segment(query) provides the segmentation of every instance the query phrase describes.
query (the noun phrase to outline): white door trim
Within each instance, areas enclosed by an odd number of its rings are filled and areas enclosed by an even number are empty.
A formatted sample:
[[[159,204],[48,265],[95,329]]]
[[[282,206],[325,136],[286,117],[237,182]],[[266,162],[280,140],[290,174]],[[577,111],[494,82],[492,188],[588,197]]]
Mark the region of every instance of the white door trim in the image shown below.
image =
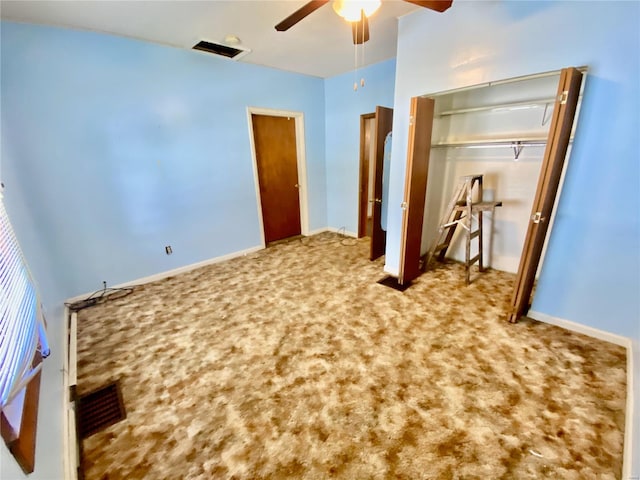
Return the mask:
[[[264,231],[264,226],[258,177],[257,162],[254,139],[252,119],[252,114],[285,117],[294,118],[295,122],[296,145],[299,195],[301,234],[308,235],[309,230],[307,181],[304,126],[304,114],[300,112],[271,109],[249,106],[247,109],[247,114],[251,152],[253,165],[254,181],[256,194],[258,215],[262,246],[266,246]]]

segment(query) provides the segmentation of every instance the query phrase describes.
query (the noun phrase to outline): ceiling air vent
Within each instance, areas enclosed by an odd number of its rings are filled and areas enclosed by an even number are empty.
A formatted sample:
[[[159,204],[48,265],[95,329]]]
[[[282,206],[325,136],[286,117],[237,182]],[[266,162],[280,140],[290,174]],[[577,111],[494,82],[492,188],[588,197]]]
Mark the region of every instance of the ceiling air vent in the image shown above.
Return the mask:
[[[201,41],[192,47],[195,50],[199,50],[203,51],[235,60],[237,60],[251,51],[252,50],[240,47],[233,47],[229,46],[206,41]]]

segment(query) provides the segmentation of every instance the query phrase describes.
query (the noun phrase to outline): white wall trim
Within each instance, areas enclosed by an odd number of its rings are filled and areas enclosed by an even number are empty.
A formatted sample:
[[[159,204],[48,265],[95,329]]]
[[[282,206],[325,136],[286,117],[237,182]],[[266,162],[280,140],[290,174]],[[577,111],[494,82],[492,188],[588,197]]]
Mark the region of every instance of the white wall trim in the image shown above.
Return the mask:
[[[634,478],[637,480],[639,477],[632,477],[632,468],[633,440],[635,435],[634,428],[634,418],[635,412],[634,408],[635,402],[634,394],[635,390],[634,379],[634,369],[639,365],[635,365],[634,356],[634,342],[630,342],[627,351],[627,391],[625,417],[624,450],[623,455],[623,461],[622,478],[630,480]]]
[[[326,231],[327,231],[335,233],[342,234],[349,237],[358,238],[357,233],[349,231],[346,231],[345,227],[335,228],[337,227],[327,227]]]
[[[72,312],[65,306],[64,317],[64,325],[63,366],[63,463],[64,478],[68,480],[76,480],[79,461],[78,443],[76,427],[75,408],[75,403],[71,400],[70,389],[71,385],[76,385],[77,349],[77,312]]]
[[[549,324],[555,325],[574,332],[582,334],[611,343],[625,347],[630,350],[631,344],[631,340],[627,337],[622,336],[601,330],[588,326],[560,318],[551,316],[538,311],[529,310],[526,316],[533,319]]]
[[[258,219],[259,225],[259,230],[261,238],[261,246],[265,249],[266,243],[264,229],[264,224],[262,212],[261,198],[258,178],[257,162],[253,130],[252,117],[252,113],[255,113],[251,107],[247,107],[247,117],[249,133],[250,148],[252,160],[252,166],[254,178],[254,185],[256,198]]]
[[[633,354],[633,341],[629,338],[601,330],[564,319],[552,316],[539,312],[530,310],[527,314],[528,317],[545,323],[550,324],[594,338],[625,347],[627,351],[627,390],[625,412],[625,428],[624,437],[623,468],[622,479],[631,479],[633,442],[634,396],[634,368],[637,367],[634,363]]]
[[[349,237],[358,238],[356,232],[346,231],[344,227],[339,228],[333,227],[323,227],[325,228],[320,228],[306,233],[305,236],[310,236],[317,235],[322,233],[329,232],[341,234]]]
[[[308,193],[306,159],[305,132],[304,131],[304,112],[289,111],[248,106],[247,109],[247,114],[251,152],[252,158],[259,221],[263,247],[266,246],[264,234],[264,226],[258,177],[257,162],[253,130],[252,114],[294,118],[295,124],[297,163],[298,176],[301,232],[302,235],[309,235],[309,224]]]
[[[307,232],[306,236],[311,236],[319,234],[330,231],[329,229],[325,227],[326,228],[321,228],[311,231]]]
[[[253,253],[260,250],[264,249],[264,246],[260,245],[243,250],[234,252],[224,255],[188,265],[135,280],[123,283],[110,287],[111,288],[120,288],[134,286],[153,282],[184,273],[206,266],[222,262]],[[89,296],[97,292],[90,292],[67,299],[66,303],[72,303],[86,299]]]

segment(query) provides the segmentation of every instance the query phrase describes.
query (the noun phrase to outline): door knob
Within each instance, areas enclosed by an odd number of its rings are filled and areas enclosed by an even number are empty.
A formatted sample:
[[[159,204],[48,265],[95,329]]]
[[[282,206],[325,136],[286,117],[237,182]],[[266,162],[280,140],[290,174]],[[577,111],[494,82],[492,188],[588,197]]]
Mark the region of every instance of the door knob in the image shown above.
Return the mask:
[[[382,203],[382,199],[379,199],[377,198],[373,200],[375,201],[375,202],[380,204]]]

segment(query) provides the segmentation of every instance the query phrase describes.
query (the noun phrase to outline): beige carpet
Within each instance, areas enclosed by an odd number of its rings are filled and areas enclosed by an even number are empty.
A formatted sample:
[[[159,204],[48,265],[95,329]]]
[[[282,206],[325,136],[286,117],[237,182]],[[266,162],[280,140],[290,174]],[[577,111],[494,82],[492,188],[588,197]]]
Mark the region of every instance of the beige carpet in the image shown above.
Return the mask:
[[[86,479],[279,479],[292,478],[315,479],[612,479],[621,477],[626,383],[626,351],[620,347],[530,320],[512,326],[503,320],[514,276],[490,270],[469,287],[463,287],[463,271],[458,264],[448,264],[425,274],[404,294],[376,283],[382,276],[382,261],[368,262],[368,240],[342,239],[330,233],[307,239],[280,244],[255,254],[136,288],[132,295],[79,311],[78,387],[80,395],[120,378],[128,419],[84,440]]]

